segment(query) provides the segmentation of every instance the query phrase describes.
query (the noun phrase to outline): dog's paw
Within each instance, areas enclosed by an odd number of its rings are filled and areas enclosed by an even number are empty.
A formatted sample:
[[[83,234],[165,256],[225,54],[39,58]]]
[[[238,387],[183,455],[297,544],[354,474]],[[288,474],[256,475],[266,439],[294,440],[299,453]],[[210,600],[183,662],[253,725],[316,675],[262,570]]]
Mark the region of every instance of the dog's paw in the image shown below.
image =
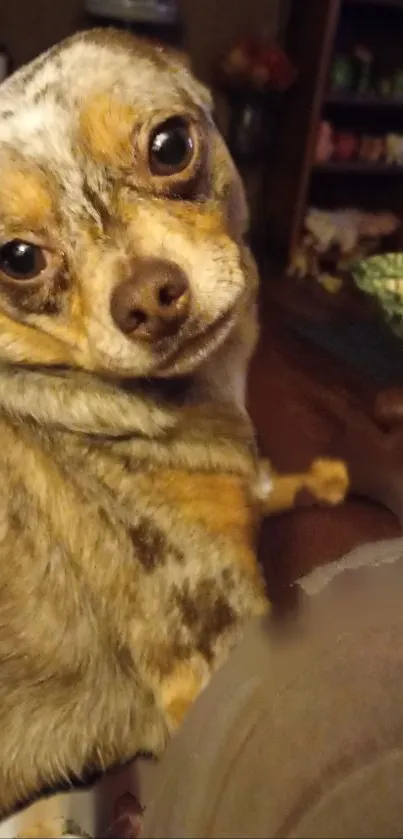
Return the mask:
[[[331,505],[336,505],[342,502],[346,495],[349,484],[349,479],[346,465],[342,461],[327,459],[316,459],[312,465],[307,475],[304,486],[314,497],[317,501]]]

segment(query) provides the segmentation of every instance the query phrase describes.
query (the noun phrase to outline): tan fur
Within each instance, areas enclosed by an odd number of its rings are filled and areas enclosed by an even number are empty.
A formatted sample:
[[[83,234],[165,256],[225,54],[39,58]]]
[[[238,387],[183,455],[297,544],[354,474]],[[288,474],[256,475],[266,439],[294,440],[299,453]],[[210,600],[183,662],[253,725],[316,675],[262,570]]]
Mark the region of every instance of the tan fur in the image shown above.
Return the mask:
[[[10,227],[16,225],[18,229],[33,230],[39,229],[48,222],[52,209],[52,202],[46,178],[34,167],[31,171],[26,167],[17,169],[16,164],[10,163],[2,172],[2,176],[0,184],[0,214],[3,221]]]
[[[162,694],[164,706],[173,731],[183,722],[183,720],[186,714],[193,702],[197,697],[204,685],[205,681],[197,666],[192,667],[192,662],[186,662],[186,664],[180,663],[171,675],[164,680],[162,687]]]
[[[99,94],[90,99],[83,106],[80,113],[80,133],[77,140],[83,144],[85,149],[97,163],[107,166],[129,166],[133,161],[133,147],[131,141],[131,136],[135,122],[135,112],[133,108],[120,102],[105,94]]]
[[[256,299],[258,280],[255,263],[243,240],[248,220],[241,181],[212,121],[210,97],[177,56],[116,32],[96,31],[75,36],[24,68],[3,85],[0,100],[0,249],[12,237],[31,241],[56,257],[49,268],[33,283],[12,282],[0,272],[0,711],[1,724],[0,817],[45,788],[127,761],[141,750],[159,754],[188,707],[228,655],[250,618],[266,613],[268,605],[254,550],[262,499],[256,489],[259,465],[253,432],[245,407],[246,369],[257,338]],[[173,261],[189,281],[189,318],[176,334],[148,344],[119,330],[111,314],[111,296],[119,283],[132,279],[134,261],[150,258]],[[159,180],[148,172],[147,143],[151,126],[181,112],[192,124],[195,154],[186,172]]]
[[[0,312],[0,352],[2,359],[12,363],[18,363],[57,365],[66,363],[66,348],[64,344],[59,342],[55,336],[49,336],[28,325],[16,323],[11,317],[4,312]]]
[[[156,477],[142,476],[141,487],[147,482],[149,493],[153,492],[157,503],[168,503],[178,507],[184,520],[194,524],[203,522],[208,531],[230,537],[238,544],[237,560],[241,566],[257,574],[255,552],[255,539],[257,520],[257,512],[254,508],[254,502],[246,484],[239,476],[194,472],[190,473],[183,470],[169,470],[161,469]]]
[[[256,267],[241,239],[247,217],[231,210],[232,193],[238,192],[238,207],[244,206],[241,183],[212,123],[209,97],[177,57],[116,33],[98,32],[76,36],[5,83],[0,108],[0,247],[12,237],[31,241],[57,257],[39,280],[25,285],[0,276],[0,707],[3,733],[0,766],[0,815],[51,785],[128,760],[141,750],[157,754],[242,632],[245,621],[268,610],[264,587],[254,554],[258,515],[252,489],[257,470],[257,454],[244,403],[246,367],[256,339]],[[131,278],[133,261],[151,256],[176,262],[189,280],[192,306],[183,332],[150,347],[121,333],[111,318],[110,299],[117,284]],[[169,175],[159,180],[148,173],[147,141],[152,125],[183,112],[194,133],[194,159],[175,185]],[[22,834],[54,833],[58,811],[54,801],[45,825],[42,812],[28,814]],[[171,196],[194,178],[195,199]]]

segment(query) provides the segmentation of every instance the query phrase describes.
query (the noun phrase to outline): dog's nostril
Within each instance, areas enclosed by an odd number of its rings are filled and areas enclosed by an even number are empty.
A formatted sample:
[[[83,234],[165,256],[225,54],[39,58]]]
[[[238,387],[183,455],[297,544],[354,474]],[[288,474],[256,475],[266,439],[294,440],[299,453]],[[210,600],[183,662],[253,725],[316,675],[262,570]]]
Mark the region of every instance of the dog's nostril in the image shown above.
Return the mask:
[[[176,281],[171,281],[166,283],[159,289],[158,298],[159,302],[162,307],[168,307],[180,299],[187,290],[187,284],[183,281],[180,280]]]
[[[163,307],[168,306],[175,301],[176,297],[174,290],[168,286],[163,286],[159,291],[159,302]]]
[[[133,331],[135,330],[147,321],[147,316],[145,312],[140,309],[133,309],[128,312],[127,317],[127,331]]]

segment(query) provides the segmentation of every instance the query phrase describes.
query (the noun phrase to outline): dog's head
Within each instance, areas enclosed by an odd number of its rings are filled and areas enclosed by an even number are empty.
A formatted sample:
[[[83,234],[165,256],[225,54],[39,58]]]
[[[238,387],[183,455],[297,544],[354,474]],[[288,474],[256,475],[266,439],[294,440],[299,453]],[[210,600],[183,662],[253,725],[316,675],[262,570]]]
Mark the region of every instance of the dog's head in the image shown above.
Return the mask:
[[[243,238],[248,220],[241,182],[212,118],[210,97],[176,54],[112,30],[94,31],[72,37],[18,72],[2,86],[0,113],[0,360],[23,364],[47,366],[62,365],[119,377],[166,376],[189,373],[220,345],[251,306],[256,292],[256,272]]]

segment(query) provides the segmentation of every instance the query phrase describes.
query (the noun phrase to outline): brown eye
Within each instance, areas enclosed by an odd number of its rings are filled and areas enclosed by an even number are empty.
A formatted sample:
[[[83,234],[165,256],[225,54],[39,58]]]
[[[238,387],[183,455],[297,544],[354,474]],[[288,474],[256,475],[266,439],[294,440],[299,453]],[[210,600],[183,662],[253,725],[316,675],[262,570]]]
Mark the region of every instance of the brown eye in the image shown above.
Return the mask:
[[[171,117],[157,127],[151,135],[149,146],[149,166],[152,174],[158,176],[170,176],[181,172],[188,166],[193,157],[195,145],[189,126],[182,117]]]
[[[46,267],[46,259],[41,248],[37,246],[19,239],[15,239],[3,245],[0,249],[0,271],[9,278],[22,281],[26,280],[30,280],[38,276]]]

